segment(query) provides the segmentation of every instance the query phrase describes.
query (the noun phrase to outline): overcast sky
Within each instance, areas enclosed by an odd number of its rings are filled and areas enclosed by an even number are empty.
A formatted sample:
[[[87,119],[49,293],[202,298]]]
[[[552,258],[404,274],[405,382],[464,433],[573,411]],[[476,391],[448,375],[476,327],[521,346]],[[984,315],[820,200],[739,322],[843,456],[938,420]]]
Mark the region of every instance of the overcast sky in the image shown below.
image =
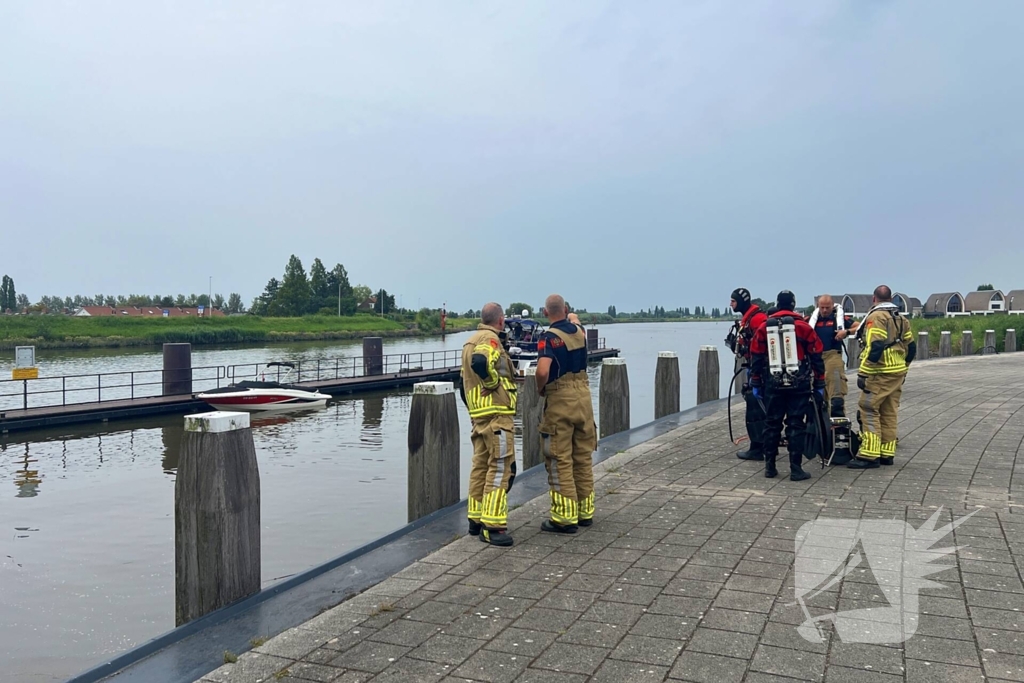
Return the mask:
[[[206,292],[240,292],[247,304],[295,252],[308,268],[313,258],[346,264],[353,283],[388,288],[408,307],[447,304],[461,311],[489,300],[538,302],[558,290],[576,307],[717,306],[741,285],[770,300],[780,288],[793,288],[802,304],[816,291],[867,292],[881,281],[917,297],[991,281],[1002,290],[1024,287],[1024,74],[1024,4],[1018,0],[874,0],[461,2],[96,1],[6,0],[0,6],[0,266],[33,301],[41,295]]]

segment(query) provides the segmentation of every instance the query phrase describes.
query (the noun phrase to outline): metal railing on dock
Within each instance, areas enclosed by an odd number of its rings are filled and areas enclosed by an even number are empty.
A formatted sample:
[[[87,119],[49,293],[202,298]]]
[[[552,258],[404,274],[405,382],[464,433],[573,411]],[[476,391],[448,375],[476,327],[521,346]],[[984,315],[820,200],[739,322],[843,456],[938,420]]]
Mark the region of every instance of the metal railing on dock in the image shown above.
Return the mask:
[[[105,402],[157,396],[161,395],[165,376],[164,369],[94,373],[30,379],[0,379],[0,409],[20,409],[65,406],[83,403]],[[197,392],[220,387],[227,377],[225,366],[207,366],[191,368],[193,389]]]
[[[232,383],[243,381],[267,381],[297,383],[323,382],[379,375],[400,374],[419,371],[440,370],[459,366],[461,362],[461,349],[441,351],[383,355],[375,358],[359,356],[305,360],[290,362],[292,369],[279,364],[267,363],[236,364],[226,366],[226,377]],[[380,370],[367,372],[371,368]]]

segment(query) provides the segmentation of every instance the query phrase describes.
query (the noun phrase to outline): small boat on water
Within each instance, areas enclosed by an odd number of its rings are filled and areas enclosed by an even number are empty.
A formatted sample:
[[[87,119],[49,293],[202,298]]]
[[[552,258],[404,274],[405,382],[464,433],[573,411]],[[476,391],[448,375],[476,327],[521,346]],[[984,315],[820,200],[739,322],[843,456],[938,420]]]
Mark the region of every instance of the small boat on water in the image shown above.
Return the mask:
[[[515,316],[506,319],[505,329],[508,346],[508,354],[515,367],[518,381],[523,381],[526,370],[530,367],[535,367],[539,356],[538,349],[538,343],[544,330],[543,326],[538,322],[528,318],[529,312],[524,311],[522,316]]]
[[[299,386],[271,381],[255,381],[243,381],[199,394],[197,398],[206,402],[217,410],[229,410],[252,412],[260,412],[294,410],[324,407],[331,396]],[[294,370],[295,366],[290,363],[279,362],[267,364],[267,368],[282,367]]]

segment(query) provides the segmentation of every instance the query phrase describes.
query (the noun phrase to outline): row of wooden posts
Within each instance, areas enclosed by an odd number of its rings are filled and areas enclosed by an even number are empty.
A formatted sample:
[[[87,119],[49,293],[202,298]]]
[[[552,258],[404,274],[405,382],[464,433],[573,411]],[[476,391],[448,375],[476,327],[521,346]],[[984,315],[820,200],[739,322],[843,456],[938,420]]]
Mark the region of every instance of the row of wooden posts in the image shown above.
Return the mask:
[[[847,340],[848,362],[848,369],[856,369],[860,362],[860,343],[858,339],[852,337]],[[917,342],[917,360],[924,360],[930,358],[930,336],[928,331],[919,331]],[[952,333],[948,331],[941,331],[938,348],[938,358],[952,357]],[[983,345],[979,351],[984,355],[996,354],[996,330],[985,330]],[[970,356],[975,354],[975,349],[972,330],[963,330],[961,341],[961,355]],[[1004,339],[1004,352],[1017,352],[1016,329],[1006,329]]]
[[[261,590],[260,478],[248,413],[213,412],[186,417],[175,486],[175,624],[181,625]],[[426,382],[414,386],[408,426],[408,518],[410,522],[459,502],[462,492],[460,481],[460,435],[455,390],[452,382]],[[605,358],[601,370],[599,409],[600,434],[601,438],[631,429],[627,364],[622,358]],[[538,393],[532,372],[521,385],[519,402],[523,427],[523,466],[525,470],[542,463],[539,427],[544,399]],[[673,352],[663,352],[658,355],[655,377],[655,415],[657,419],[680,411],[680,378],[678,356]],[[719,399],[720,371],[717,347],[705,346],[700,349],[697,364],[697,403]]]

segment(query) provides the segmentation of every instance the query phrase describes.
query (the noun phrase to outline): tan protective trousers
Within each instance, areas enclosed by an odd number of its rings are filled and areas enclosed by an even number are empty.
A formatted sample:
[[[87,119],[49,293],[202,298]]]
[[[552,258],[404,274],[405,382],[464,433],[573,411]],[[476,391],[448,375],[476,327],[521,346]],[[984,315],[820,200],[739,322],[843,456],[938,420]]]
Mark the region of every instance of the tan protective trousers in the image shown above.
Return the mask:
[[[480,522],[490,529],[506,529],[508,510],[507,495],[511,479],[515,474],[514,424],[512,415],[493,415],[472,419],[471,439],[473,451],[469,481],[468,506],[468,517],[471,521]]]
[[[598,443],[589,385],[585,372],[572,375],[564,376],[545,388],[546,402],[539,430],[548,478],[551,501],[550,521],[560,525],[576,525],[580,519],[592,519],[594,515],[594,482],[591,459]]]
[[[862,390],[859,406],[862,425],[861,442],[859,457],[872,460],[881,456],[894,457],[898,432],[898,411],[906,372],[862,376],[858,377],[858,385]]]
[[[846,369],[841,349],[827,351],[822,354],[825,368],[825,400],[826,406],[831,405],[831,399],[839,397],[845,398],[847,394],[847,380]]]

